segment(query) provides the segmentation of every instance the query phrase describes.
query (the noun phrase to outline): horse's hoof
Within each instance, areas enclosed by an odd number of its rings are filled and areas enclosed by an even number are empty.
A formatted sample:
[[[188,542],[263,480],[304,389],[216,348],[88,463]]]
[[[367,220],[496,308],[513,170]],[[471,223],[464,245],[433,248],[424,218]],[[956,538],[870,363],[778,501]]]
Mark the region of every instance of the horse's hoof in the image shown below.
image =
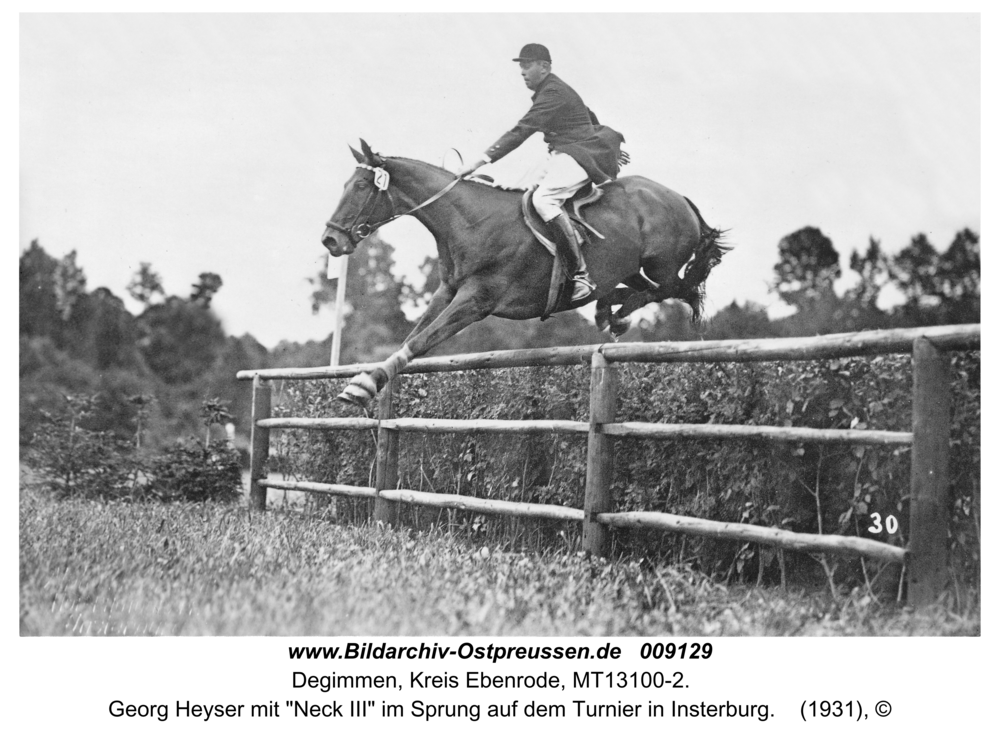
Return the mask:
[[[363,408],[367,408],[369,401],[374,398],[378,390],[377,386],[374,381],[369,375],[363,373],[355,376],[348,384],[342,393],[338,395],[337,399],[343,402]]]
[[[367,409],[369,399],[367,395],[349,386],[335,398],[339,401],[351,406]]]
[[[618,321],[612,323],[610,329],[611,336],[617,341],[619,337],[625,334],[630,329],[630,321],[626,320],[618,322]]]

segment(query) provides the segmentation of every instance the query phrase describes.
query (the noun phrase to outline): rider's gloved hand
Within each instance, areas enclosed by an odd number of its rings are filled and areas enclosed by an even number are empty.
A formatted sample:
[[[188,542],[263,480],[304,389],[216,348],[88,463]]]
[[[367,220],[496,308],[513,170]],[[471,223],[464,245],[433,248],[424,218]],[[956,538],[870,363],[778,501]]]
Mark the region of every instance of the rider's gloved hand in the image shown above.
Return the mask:
[[[485,158],[481,158],[473,162],[464,166],[457,172],[456,176],[459,178],[464,178],[477,170],[488,162]]]

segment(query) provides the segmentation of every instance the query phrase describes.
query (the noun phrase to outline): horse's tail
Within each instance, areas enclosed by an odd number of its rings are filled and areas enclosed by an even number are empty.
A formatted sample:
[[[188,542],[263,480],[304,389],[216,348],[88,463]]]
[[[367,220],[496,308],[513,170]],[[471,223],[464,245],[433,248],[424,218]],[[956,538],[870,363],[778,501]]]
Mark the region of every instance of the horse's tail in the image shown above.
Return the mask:
[[[715,229],[707,224],[698,209],[686,196],[685,200],[697,217],[700,230],[700,238],[692,258],[687,264],[681,283],[681,297],[692,307],[692,322],[697,322],[701,319],[705,292],[705,282],[712,269],[721,262],[722,256],[733,247],[722,243],[726,231]]]

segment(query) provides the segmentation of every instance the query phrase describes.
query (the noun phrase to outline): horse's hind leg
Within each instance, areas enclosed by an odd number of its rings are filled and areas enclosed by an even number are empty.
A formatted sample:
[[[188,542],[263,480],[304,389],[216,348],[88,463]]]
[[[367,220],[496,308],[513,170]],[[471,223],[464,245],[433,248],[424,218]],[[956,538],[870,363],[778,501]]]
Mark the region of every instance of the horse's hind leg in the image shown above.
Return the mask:
[[[653,287],[640,291],[634,291],[624,302],[622,306],[613,316],[613,322],[624,323],[627,330],[627,318],[635,311],[651,303],[660,302],[669,298],[680,298],[682,290],[682,281],[672,263],[664,263],[650,262],[642,264],[644,269],[649,275],[648,279],[654,282]]]
[[[641,309],[648,304],[652,304],[656,302],[661,302],[665,299],[678,298],[681,294],[681,278],[676,274],[661,273],[657,273],[657,284],[655,288],[635,292],[624,302],[619,310],[614,315],[615,319],[620,320],[625,319],[637,309]]]
[[[636,298],[639,294],[644,293],[658,286],[640,273],[630,276],[622,282],[627,284],[626,288],[618,288],[611,294],[616,297],[607,304],[607,312],[603,325],[598,320],[598,327],[602,329],[609,326],[612,337],[616,340],[629,329],[630,323],[628,316],[629,312],[622,315],[622,308],[612,314],[611,309],[612,304],[624,304]],[[598,303],[599,311],[601,306],[601,299]]]
[[[597,327],[599,331],[606,330],[613,321],[612,306],[621,305],[633,293],[633,289],[625,287],[617,287],[614,290],[598,299],[596,304],[595,321]]]

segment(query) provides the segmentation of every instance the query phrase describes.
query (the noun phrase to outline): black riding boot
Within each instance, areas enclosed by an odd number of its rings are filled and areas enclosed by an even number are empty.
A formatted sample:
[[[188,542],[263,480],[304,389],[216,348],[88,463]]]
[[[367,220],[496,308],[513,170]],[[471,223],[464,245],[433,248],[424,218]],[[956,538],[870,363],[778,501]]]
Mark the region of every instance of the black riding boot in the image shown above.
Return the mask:
[[[561,212],[559,216],[550,221],[549,225],[555,225],[551,229],[554,233],[559,256],[571,278],[573,285],[572,302],[580,301],[590,296],[596,288],[596,284],[591,280],[579,246],[574,228],[569,217],[565,212]]]

